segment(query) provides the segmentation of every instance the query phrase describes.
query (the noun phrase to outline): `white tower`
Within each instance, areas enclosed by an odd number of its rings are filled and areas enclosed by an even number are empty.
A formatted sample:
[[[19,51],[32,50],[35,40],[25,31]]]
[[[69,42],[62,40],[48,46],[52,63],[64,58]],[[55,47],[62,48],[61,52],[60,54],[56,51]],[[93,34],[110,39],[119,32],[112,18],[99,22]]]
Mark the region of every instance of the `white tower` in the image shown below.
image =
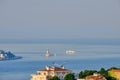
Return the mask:
[[[46,57],[49,57],[50,55],[49,49],[48,49],[45,54]]]

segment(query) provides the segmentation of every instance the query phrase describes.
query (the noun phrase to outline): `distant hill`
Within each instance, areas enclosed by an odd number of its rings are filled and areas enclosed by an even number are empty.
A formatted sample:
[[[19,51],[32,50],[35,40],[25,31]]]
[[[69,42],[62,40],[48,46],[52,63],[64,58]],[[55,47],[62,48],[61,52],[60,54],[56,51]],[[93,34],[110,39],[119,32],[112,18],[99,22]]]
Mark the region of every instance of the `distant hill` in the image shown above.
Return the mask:
[[[21,59],[23,57],[19,56],[16,56],[12,53],[10,51],[8,52],[3,51],[5,50],[0,50],[0,61],[5,60],[10,60]]]

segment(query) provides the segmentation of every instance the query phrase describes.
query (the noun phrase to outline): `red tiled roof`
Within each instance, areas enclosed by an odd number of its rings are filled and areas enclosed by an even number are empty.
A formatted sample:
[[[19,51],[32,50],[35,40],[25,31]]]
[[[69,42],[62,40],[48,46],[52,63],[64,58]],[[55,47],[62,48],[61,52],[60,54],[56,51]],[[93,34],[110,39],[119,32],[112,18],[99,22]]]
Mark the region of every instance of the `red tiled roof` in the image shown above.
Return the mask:
[[[87,76],[86,79],[87,80],[91,79],[96,80],[102,80],[100,79],[104,80],[106,80],[104,79],[106,78],[101,75],[97,76],[89,75],[91,76]]]
[[[72,71],[70,70],[59,68],[55,68],[55,71]]]
[[[113,69],[109,71],[116,72],[120,72],[120,69]]]
[[[67,71],[65,72],[70,71],[72,70],[69,70],[56,67],[55,68],[47,70],[48,69],[42,70],[38,70],[41,71]]]

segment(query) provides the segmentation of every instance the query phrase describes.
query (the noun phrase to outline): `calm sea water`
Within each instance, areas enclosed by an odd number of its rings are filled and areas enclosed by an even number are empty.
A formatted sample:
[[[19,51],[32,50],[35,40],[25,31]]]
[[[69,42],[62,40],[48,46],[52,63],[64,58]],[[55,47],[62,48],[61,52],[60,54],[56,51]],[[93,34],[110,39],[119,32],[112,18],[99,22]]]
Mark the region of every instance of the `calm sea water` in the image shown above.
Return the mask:
[[[36,73],[37,69],[38,70],[44,69],[46,65],[54,65],[51,63],[55,62],[59,65],[62,65],[64,62],[65,68],[72,70],[74,71],[72,72],[79,72],[82,70],[89,69],[98,70],[102,67],[106,69],[107,69],[114,66],[115,67],[120,67],[120,45],[89,45],[71,44],[0,44],[0,48],[1,50],[10,51],[14,53],[14,54],[18,56],[22,56],[23,58],[18,60],[2,61],[0,61],[0,80],[30,80],[30,75]],[[44,54],[47,49],[49,49],[52,55],[53,54],[56,56],[52,56],[48,58],[45,57]],[[76,53],[71,55],[68,55],[64,52],[69,49],[71,49],[76,51]]]

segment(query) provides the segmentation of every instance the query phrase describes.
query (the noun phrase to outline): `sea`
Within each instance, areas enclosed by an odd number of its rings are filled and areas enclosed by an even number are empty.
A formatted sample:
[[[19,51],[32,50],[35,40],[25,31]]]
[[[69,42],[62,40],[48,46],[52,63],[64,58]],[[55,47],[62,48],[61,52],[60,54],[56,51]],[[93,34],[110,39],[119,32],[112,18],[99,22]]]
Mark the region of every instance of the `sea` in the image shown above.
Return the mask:
[[[6,51],[10,51],[17,56],[21,56],[24,58],[16,60],[12,60],[0,61],[0,80],[30,80],[31,76],[31,74],[37,74],[35,73],[39,70],[45,69],[45,65],[56,66],[60,67],[58,66],[64,65],[66,69],[72,70],[75,73],[79,73],[79,72],[87,69],[88,70],[100,70],[100,68],[104,68],[107,69],[113,67],[120,67],[120,45],[102,45],[98,44],[94,45],[90,44],[73,44],[51,43],[21,43],[23,44],[17,43],[11,43],[7,44],[4,43],[0,44],[0,49]],[[47,49],[49,49],[50,53],[54,55],[54,56],[47,57],[46,58],[45,53]],[[73,54],[66,54],[66,50],[73,50],[76,52]]]

